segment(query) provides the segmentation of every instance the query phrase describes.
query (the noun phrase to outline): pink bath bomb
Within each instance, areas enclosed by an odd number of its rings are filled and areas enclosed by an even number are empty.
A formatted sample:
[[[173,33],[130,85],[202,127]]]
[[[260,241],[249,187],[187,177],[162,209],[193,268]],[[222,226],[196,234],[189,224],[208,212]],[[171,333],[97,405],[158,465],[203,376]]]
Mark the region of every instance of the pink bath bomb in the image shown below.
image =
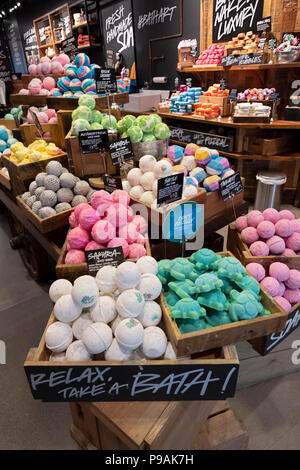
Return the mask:
[[[283,297],[279,296],[274,297],[274,299],[285,312],[289,312],[291,309],[291,305],[288,300]]]
[[[32,75],[36,75],[37,73],[37,66],[34,64],[30,64],[32,65],[29,65],[28,69],[28,73]]]
[[[107,246],[110,248],[117,247],[121,246],[123,251],[124,257],[124,258],[128,258],[129,246],[126,239],[124,238],[115,237],[110,241],[109,242]]]
[[[88,231],[92,230],[94,224],[100,220],[100,217],[96,210],[91,207],[82,210],[79,215],[79,223],[82,228]]]
[[[49,119],[52,118],[57,117],[57,115],[55,109],[50,109],[46,108],[48,109],[43,109],[43,113],[44,111],[47,115]]]
[[[270,265],[269,270],[269,275],[277,280],[281,282],[287,281],[289,279],[290,275],[290,271],[288,267],[283,263],[279,262],[275,262]]]
[[[93,240],[92,240],[86,245],[85,250],[85,251],[94,250],[103,249],[107,247],[104,245],[102,245]]]
[[[142,234],[144,234],[148,232],[148,222],[143,216],[139,215],[135,215],[132,220],[133,223],[138,226],[138,231]]]
[[[284,238],[290,237],[293,234],[294,230],[293,225],[291,221],[286,219],[280,219],[275,225],[275,230],[277,235]]]
[[[255,242],[259,239],[259,236],[257,232],[256,228],[252,227],[248,227],[243,230],[242,229],[241,236],[242,240],[248,245],[250,245]]]
[[[247,218],[248,226],[256,228],[259,224],[260,223],[264,221],[264,218],[261,212],[256,210],[254,210],[249,213],[248,212]]]
[[[248,227],[247,216],[241,216],[237,218],[235,222],[235,227],[238,232],[243,232],[241,231]]]
[[[272,297],[278,296],[280,291],[280,286],[278,281],[272,277],[267,277],[261,281],[260,286],[264,288]]]
[[[48,123],[49,119],[46,113],[42,112],[38,112],[40,113],[37,113],[38,120],[43,124]]]
[[[61,63],[62,66],[64,66],[70,63],[70,59],[69,56],[63,53],[62,53],[57,57],[57,61]]]
[[[57,124],[58,122],[58,121],[57,117],[53,117],[49,119],[48,123],[51,124]]]
[[[114,203],[118,203],[123,205],[127,207],[128,206],[129,206],[130,201],[130,197],[129,195],[126,191],[122,190],[115,190],[112,194],[112,200]]]
[[[43,75],[47,75],[51,73],[51,63],[49,62],[45,62],[41,64],[41,71]]]
[[[63,68],[62,64],[58,61],[55,61],[51,63],[51,73],[54,74],[62,74],[63,72]]]
[[[296,256],[296,252],[288,248],[286,248],[282,254],[284,256],[290,257],[295,256]]]
[[[131,208],[118,203],[113,203],[106,211],[106,218],[110,223],[116,227],[122,227],[124,226],[133,219],[133,212]]]
[[[266,243],[265,243],[261,241],[257,241],[253,243],[252,243],[249,249],[252,255],[255,256],[268,256],[269,254],[269,249]]]
[[[283,210],[279,212],[280,219],[284,219],[291,220],[295,219],[295,215],[289,210]]]
[[[300,250],[300,233],[296,232],[294,232],[286,241],[286,247],[296,252]]]
[[[280,297],[284,296],[284,295],[286,288],[285,284],[283,282],[279,282],[280,290],[279,288],[278,296],[282,296]]]
[[[146,250],[142,245],[137,243],[132,243],[134,244],[129,245],[129,251],[128,258],[131,259],[137,259],[146,255]]]
[[[102,190],[94,192],[91,198],[91,204],[94,209],[98,211],[99,215],[103,217],[104,213],[112,203],[112,198],[111,194],[106,191]]]
[[[266,242],[268,247],[271,254],[282,254],[285,248],[286,248],[285,243],[283,239],[275,235],[275,236],[272,237]]]
[[[67,240],[71,248],[72,249],[76,249],[81,250],[79,249],[84,249],[90,239],[90,236],[88,232],[80,227],[76,227],[72,229],[71,229],[68,234],[67,236]]]
[[[75,264],[82,263],[86,262],[85,254],[84,251],[76,249],[72,249],[66,254],[65,259],[65,264]]]
[[[49,96],[52,96],[55,92],[59,92],[60,90],[58,88],[54,88],[49,92]]]
[[[116,235],[116,231],[115,226],[114,226],[107,220],[100,220],[93,226],[92,231],[92,236],[95,241],[101,244],[106,243],[113,239]]]
[[[54,81],[53,77],[46,77],[45,79],[44,77],[43,83],[43,87],[48,90],[50,91],[51,90],[55,87],[55,79]]]
[[[132,222],[129,223],[123,226],[119,229],[119,237],[124,238],[126,239],[129,244],[135,243],[137,241],[139,234],[139,229],[137,225]]]
[[[263,212],[263,216],[265,221],[269,221],[273,223],[274,225],[280,218],[279,213],[276,209],[272,208],[268,208]]]
[[[144,246],[145,246],[146,240],[144,236],[140,233],[139,232],[138,237],[136,241],[136,243],[138,243]]]
[[[300,289],[290,290],[292,289],[286,289],[286,290],[284,294],[284,298],[290,302],[290,304],[294,304],[300,302]]]
[[[275,233],[275,227],[273,223],[269,221],[262,221],[257,227],[257,232],[259,236],[260,237],[264,239],[268,239],[274,235]]]
[[[87,203],[82,203],[78,205],[77,205],[74,210],[74,212],[75,216],[78,221],[79,224],[79,217],[82,210],[89,209],[90,207],[91,206]]]
[[[27,89],[21,89],[19,92],[20,95],[29,95],[29,90]]]
[[[74,211],[70,214],[69,219],[69,225],[73,228],[77,227],[79,224],[74,212]]]
[[[290,221],[293,227],[293,231],[299,233],[300,233],[300,219],[295,219]]]
[[[251,275],[259,282],[263,280],[265,278],[266,274],[264,267],[258,263],[249,263],[246,267],[247,272]]]
[[[39,94],[40,95],[45,96],[49,96],[49,92],[50,94],[49,90],[42,88]]]
[[[36,82],[32,83],[30,82],[28,86],[29,94],[32,95],[38,95],[40,92],[42,88],[41,89],[41,85]]]
[[[288,289],[299,289],[300,287],[300,273],[299,271],[295,269],[291,269],[289,279],[285,281],[285,284]]]
[[[40,64],[45,63],[51,63],[51,59],[47,56],[43,56],[40,60]]]
[[[42,63],[39,63],[36,67],[36,74],[38,75],[42,75]]]

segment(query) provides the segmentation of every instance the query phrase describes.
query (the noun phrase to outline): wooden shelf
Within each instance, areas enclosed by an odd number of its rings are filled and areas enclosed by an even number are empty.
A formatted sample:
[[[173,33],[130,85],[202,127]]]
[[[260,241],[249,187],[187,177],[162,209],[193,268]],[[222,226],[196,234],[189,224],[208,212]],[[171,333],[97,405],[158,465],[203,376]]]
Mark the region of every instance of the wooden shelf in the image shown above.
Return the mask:
[[[82,46],[77,46],[78,49],[85,49],[97,47],[100,47],[100,44],[96,43],[96,44],[89,45],[85,46],[86,45]]]
[[[228,67],[210,65],[204,66],[198,66],[188,67],[181,70],[178,69],[178,72],[185,73],[199,73],[203,72],[232,71],[240,71],[242,70],[246,71],[253,70],[275,70],[279,69],[300,68],[300,62],[294,62],[292,63],[286,63],[266,64],[244,65],[239,65]]]
[[[82,27],[87,26],[88,23],[85,21],[78,25],[72,25],[72,29],[76,29]],[[89,26],[93,26],[97,24],[97,22],[95,21],[91,22],[89,22]]]

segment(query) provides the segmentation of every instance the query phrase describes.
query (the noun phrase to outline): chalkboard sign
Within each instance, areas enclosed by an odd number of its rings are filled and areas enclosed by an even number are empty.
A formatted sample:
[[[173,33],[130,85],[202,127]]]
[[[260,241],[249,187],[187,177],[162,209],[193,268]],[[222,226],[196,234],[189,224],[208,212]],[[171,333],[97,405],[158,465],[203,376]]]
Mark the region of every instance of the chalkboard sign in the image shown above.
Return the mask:
[[[90,401],[99,402],[146,401],[189,401],[224,400],[234,396],[239,369],[239,365],[230,363],[216,364],[208,364],[203,361],[203,363],[174,364],[158,365],[120,365],[86,366],[50,366],[25,366],[25,370],[34,400],[39,399],[45,402],[86,402]]]
[[[239,56],[237,55],[230,54],[226,56],[223,56],[221,60],[221,65],[225,67],[235,66],[239,64]]]
[[[268,45],[268,49],[273,50],[275,50],[277,46],[277,42],[278,42],[276,38],[271,38],[270,40],[269,38]]]
[[[270,100],[273,101],[278,101],[280,99],[280,95],[279,92],[275,92],[271,94]]]
[[[77,43],[75,36],[73,36],[71,37],[66,39],[62,41],[61,46],[64,53],[68,55],[72,61],[74,59],[78,52]]]
[[[113,69],[95,69],[96,86],[98,95],[99,94],[103,94],[108,91],[111,93],[113,93],[117,92],[117,88],[115,70]]]
[[[131,141],[129,137],[122,139],[113,142],[109,144],[109,150],[113,165],[116,165],[124,163],[125,161],[132,160],[133,158],[133,153],[132,148]]]
[[[214,149],[221,151],[227,152],[231,152],[233,142],[232,138],[228,137],[205,133],[198,132],[175,127],[169,126],[170,132],[171,133],[170,138],[178,142],[187,143],[193,143],[197,145]]]
[[[225,42],[229,41],[240,33],[244,33],[250,31],[257,32],[257,22],[262,19],[264,0],[249,0],[245,1],[235,0],[227,1],[229,0],[214,0],[213,5],[213,42]]]
[[[220,90],[224,90],[222,91],[226,90],[227,86],[226,85],[226,81],[223,77],[220,81]]]
[[[104,175],[103,178],[104,184],[104,188],[107,192],[111,193],[116,190],[119,189],[123,189],[122,182],[121,178],[108,175]]]
[[[11,88],[12,84],[12,77],[11,79],[12,71],[11,64],[9,58],[9,52],[8,47],[4,40],[0,39],[0,80],[4,82],[6,86],[6,88]]]
[[[87,131],[83,131],[79,132],[79,140],[83,154],[99,153],[104,150],[108,148],[108,134],[106,129],[96,129],[98,130]]]
[[[4,20],[4,23],[8,41],[10,52],[11,58],[13,63],[14,73],[27,73],[27,67],[25,58],[24,51],[20,36],[18,23],[16,17],[12,16],[9,20]]]
[[[257,32],[262,32],[271,31],[272,27],[272,17],[270,16],[265,18],[264,18],[258,21],[257,24]]]
[[[120,264],[124,262],[124,255],[122,247],[120,246],[117,247],[100,249],[96,250],[89,250],[85,251],[85,254],[88,267],[88,271],[89,275],[96,276],[97,272],[104,266],[109,265],[116,267]]]
[[[257,47],[258,47],[259,50],[264,50],[265,45],[266,41],[266,38],[261,38],[259,42]]]
[[[285,326],[284,330],[278,333],[274,333],[266,337],[265,347],[263,354],[266,355],[271,352],[274,348],[288,337],[300,324],[300,305],[296,308],[292,309],[288,316],[288,319]]]
[[[243,185],[241,181],[240,174],[240,172],[237,172],[232,175],[220,181],[219,186],[220,191],[222,199],[224,202],[230,199],[231,199],[240,193],[244,190]]]
[[[236,89],[231,89],[228,97],[229,101],[235,101],[237,100],[237,96],[238,90]]]
[[[251,53],[247,54],[242,54],[235,56],[231,55],[225,56],[222,57],[221,61],[221,65],[225,67],[240,65],[255,65],[262,64],[263,62],[263,57],[264,57],[263,53]]]
[[[164,203],[167,204],[183,199],[182,198],[184,175],[183,173],[179,173],[168,177],[161,178],[158,180],[157,197],[157,204],[158,206]]]

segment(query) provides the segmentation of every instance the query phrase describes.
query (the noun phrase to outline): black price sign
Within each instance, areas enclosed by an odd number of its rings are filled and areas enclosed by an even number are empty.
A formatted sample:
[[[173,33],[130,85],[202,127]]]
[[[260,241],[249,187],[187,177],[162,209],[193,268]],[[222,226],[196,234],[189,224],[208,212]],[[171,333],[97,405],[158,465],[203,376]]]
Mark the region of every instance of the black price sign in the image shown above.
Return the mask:
[[[237,100],[237,96],[238,90],[236,89],[231,89],[228,97],[229,101],[235,101]]]
[[[113,165],[116,165],[124,163],[125,161],[132,160],[133,158],[133,153],[132,148],[131,141],[129,137],[128,137],[113,142],[109,144],[109,150]]]
[[[281,95],[277,92],[274,93],[273,92],[270,98],[271,101],[278,101],[280,96]]]
[[[123,250],[121,246],[116,246],[118,247],[107,248],[95,250],[85,251],[86,261],[87,259],[88,271],[89,275],[96,276],[97,272],[104,266],[109,265],[116,267],[120,264],[124,262],[124,257]]]
[[[162,178],[158,180],[158,184],[157,203],[158,206],[164,203],[168,204],[182,199],[184,174],[182,173]]]
[[[79,139],[83,155],[84,154],[89,154],[98,153],[102,152],[108,148],[108,134],[106,129],[99,129],[97,130],[89,131],[85,131],[79,132]]]
[[[226,81],[223,77],[220,81],[220,90],[226,90]]]
[[[76,37],[74,36],[71,37],[62,41],[61,45],[64,52],[66,54],[72,59],[74,59],[78,52]]]
[[[110,69],[95,69],[96,87],[98,95],[99,94],[104,94],[105,92],[116,93],[117,91],[117,87],[115,70],[112,68],[108,68]]]
[[[258,47],[259,50],[264,50],[265,45],[266,41],[266,38],[261,38],[259,42],[257,47]]]
[[[123,189],[122,185],[122,181],[121,178],[108,175],[104,175],[103,178],[104,184],[104,188],[107,192],[111,193],[116,190],[119,189]]]
[[[231,199],[243,191],[243,185],[241,181],[240,174],[240,172],[236,172],[236,173],[220,181],[219,186],[219,187],[221,194],[222,200],[225,202],[230,199]]]
[[[30,109],[29,110],[29,111],[39,132],[40,134],[41,139],[43,135],[43,130],[36,113],[34,112]],[[16,118],[15,121],[16,123]]]
[[[277,46],[277,39],[275,38],[271,38],[270,40],[269,38],[268,45],[268,49],[273,50],[275,50]]]
[[[263,20],[257,21],[257,32],[263,32],[270,31],[272,27],[272,17],[270,16],[268,17],[261,19]]]

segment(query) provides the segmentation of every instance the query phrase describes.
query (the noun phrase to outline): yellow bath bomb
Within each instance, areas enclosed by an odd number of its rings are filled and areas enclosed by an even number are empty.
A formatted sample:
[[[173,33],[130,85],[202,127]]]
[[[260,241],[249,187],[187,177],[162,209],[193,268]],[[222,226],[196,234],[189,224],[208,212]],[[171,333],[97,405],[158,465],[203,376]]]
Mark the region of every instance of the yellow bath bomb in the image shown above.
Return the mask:
[[[41,153],[38,151],[34,150],[30,150],[29,155],[28,155],[31,161],[39,161],[41,158]]]
[[[16,153],[17,151],[22,149],[23,147],[24,149],[24,144],[21,142],[17,142],[13,144],[12,144],[10,149],[12,153]]]
[[[47,145],[46,141],[42,139],[37,139],[39,140],[36,140],[28,146],[29,149],[36,150],[42,152],[46,150]]]
[[[28,154],[29,154],[28,149],[24,148],[23,150],[18,150],[15,154],[16,159],[20,162],[21,161],[26,158],[27,158]]]
[[[21,165],[31,163],[29,159],[27,158],[23,159],[20,163],[19,161],[19,165]]]
[[[16,157],[15,156],[11,156],[10,159],[13,163],[18,163],[18,161]]]
[[[58,148],[54,143],[50,143],[47,147],[46,150],[49,155],[57,155],[61,153],[61,149]]]

